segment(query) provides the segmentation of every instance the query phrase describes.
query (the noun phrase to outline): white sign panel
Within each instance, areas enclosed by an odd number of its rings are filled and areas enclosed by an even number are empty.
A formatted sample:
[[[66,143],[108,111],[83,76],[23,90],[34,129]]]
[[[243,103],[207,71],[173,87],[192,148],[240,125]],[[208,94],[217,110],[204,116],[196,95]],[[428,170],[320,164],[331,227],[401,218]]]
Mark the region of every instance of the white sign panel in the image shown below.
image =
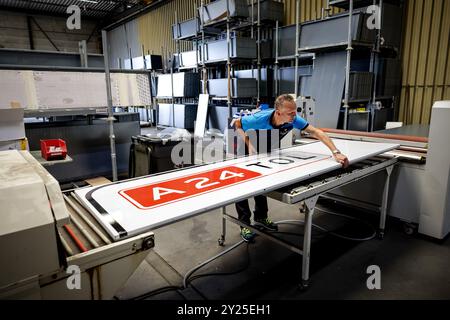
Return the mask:
[[[260,194],[264,193],[340,168],[340,164],[335,161],[327,147],[318,141],[312,144],[290,148],[268,154],[242,158],[131,180],[111,184],[103,186],[86,188],[75,191],[76,195],[115,240],[134,235],[204,212]],[[334,140],[336,146],[349,157],[350,164],[395,149],[398,145],[354,141]]]

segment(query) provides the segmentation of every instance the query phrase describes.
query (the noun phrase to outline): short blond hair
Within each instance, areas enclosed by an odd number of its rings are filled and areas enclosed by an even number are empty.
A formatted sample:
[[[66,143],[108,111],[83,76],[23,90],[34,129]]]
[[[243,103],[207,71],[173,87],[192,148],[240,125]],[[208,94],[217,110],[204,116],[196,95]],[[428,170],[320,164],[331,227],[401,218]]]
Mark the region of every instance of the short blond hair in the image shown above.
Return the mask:
[[[275,108],[278,110],[282,107],[283,103],[288,102],[295,102],[293,97],[291,95],[287,94],[283,94],[279,96],[278,96],[275,101]]]

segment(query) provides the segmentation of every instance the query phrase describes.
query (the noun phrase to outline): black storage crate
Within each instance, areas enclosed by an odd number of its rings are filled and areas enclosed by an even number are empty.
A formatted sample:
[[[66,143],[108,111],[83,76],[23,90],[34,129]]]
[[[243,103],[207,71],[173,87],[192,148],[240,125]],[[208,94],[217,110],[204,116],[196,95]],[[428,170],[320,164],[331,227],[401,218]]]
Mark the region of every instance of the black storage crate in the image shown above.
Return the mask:
[[[130,150],[129,177],[137,177],[176,169],[181,167],[181,164],[177,165],[172,161],[171,154],[174,147],[181,143],[186,145],[190,144],[190,149],[191,151],[189,163],[183,163],[183,167],[191,165],[194,163],[194,151],[193,140],[189,141],[178,138],[160,136],[156,135],[144,135],[132,136],[132,142]]]

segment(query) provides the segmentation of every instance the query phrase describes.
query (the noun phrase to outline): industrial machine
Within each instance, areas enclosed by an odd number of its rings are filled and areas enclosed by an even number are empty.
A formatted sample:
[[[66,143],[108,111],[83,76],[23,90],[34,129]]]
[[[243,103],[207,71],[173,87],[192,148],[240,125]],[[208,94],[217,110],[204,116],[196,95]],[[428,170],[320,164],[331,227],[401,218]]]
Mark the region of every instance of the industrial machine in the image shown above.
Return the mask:
[[[1,214],[0,239],[1,257],[0,298],[110,299],[136,268],[154,244],[153,230],[216,209],[258,194],[265,194],[289,204],[301,203],[300,210],[305,213],[305,231],[302,249],[258,230],[256,232],[303,255],[302,285],[308,286],[309,278],[311,228],[315,205],[320,196],[373,208],[380,214],[379,237],[383,236],[387,213],[418,224],[420,233],[441,239],[449,233],[449,165],[450,153],[444,141],[449,135],[447,124],[450,116],[450,101],[436,102],[433,111],[429,138],[384,134],[344,132],[329,130],[337,147],[349,157],[350,167],[343,171],[321,142],[302,140],[300,145],[274,151],[269,154],[257,155],[201,165],[132,179],[61,192],[58,183],[27,151],[0,151],[0,197]],[[240,221],[224,212],[224,219],[243,225]],[[224,244],[226,231],[224,224],[218,244]]]
[[[111,299],[117,290],[121,287],[142,261],[154,244],[153,232],[145,232],[123,241],[114,242],[86,211],[69,194],[62,194],[58,183],[38,162],[28,151],[9,150],[0,152],[0,199],[1,209],[0,214],[2,221],[0,228],[0,252],[1,258],[0,299]]]
[[[450,153],[448,146],[448,139],[450,132],[448,124],[450,120],[450,101],[438,101],[433,105],[430,126],[413,125],[371,133],[324,129],[331,137],[349,140],[399,143],[401,147],[389,153],[399,158],[399,162],[392,174],[388,207],[388,214],[405,222],[405,229],[406,233],[413,233],[417,227],[419,233],[438,239],[444,239],[450,232]],[[332,199],[370,209],[379,204],[381,200],[377,190],[382,187],[383,179],[375,174],[371,179],[363,182],[352,184],[334,191],[327,196]]]
[[[306,120],[310,124],[314,126],[316,126],[315,112],[315,103],[314,98],[301,96],[296,99],[297,113]]]
[[[265,155],[240,158],[111,183],[61,192],[58,183],[37,161],[28,151],[4,151],[0,153],[0,175],[5,178],[0,181],[0,201],[2,223],[0,229],[0,252],[2,261],[0,283],[0,298],[84,299],[110,299],[134,271],[154,244],[153,231],[158,228],[237,201],[250,196],[269,192],[338,169],[340,165],[333,160],[325,146],[317,142],[304,146],[296,146]],[[396,148],[395,144],[372,143],[336,140],[336,145],[348,155],[351,163],[356,163]],[[303,279],[307,282],[309,274],[306,270]],[[393,159],[385,163],[392,165],[396,163]],[[309,266],[309,256],[304,256],[305,261]]]
[[[330,173],[341,167],[330,154],[326,146],[317,141],[308,145],[291,147],[266,154],[245,157],[214,163],[191,167],[187,169],[122,181],[102,186],[78,189],[74,191],[75,197],[96,219],[115,241],[119,241],[218,208],[225,206],[255,195],[264,194],[309,179],[317,178],[317,183],[323,183],[322,174]],[[397,144],[371,143],[339,140],[335,140],[336,146],[348,156],[350,163],[357,163],[396,148]],[[348,175],[338,174],[338,178],[333,180],[330,175],[324,192],[328,189],[360,179],[370,174],[388,168],[389,174],[397,159],[392,158],[370,162],[370,169],[365,163],[360,167],[354,167]],[[309,278],[309,254],[310,232],[305,240],[306,249],[302,250],[304,267],[302,274],[303,285],[307,285]],[[384,204],[380,218],[380,232],[383,232],[386,212]],[[225,242],[225,224],[223,226],[219,244]],[[309,207],[313,211],[315,203],[311,203]],[[233,221],[240,223],[235,218],[229,217]],[[387,199],[387,188],[383,199]],[[317,199],[318,193],[312,195]]]

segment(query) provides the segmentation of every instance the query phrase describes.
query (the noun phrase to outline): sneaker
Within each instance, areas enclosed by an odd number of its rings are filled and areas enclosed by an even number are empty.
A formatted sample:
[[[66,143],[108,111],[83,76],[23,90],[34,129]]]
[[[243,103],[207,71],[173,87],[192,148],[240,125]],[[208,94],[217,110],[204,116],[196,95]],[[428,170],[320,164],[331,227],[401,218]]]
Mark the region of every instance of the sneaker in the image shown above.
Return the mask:
[[[253,233],[250,229],[243,227],[245,228],[241,228],[241,230],[240,234],[242,239],[247,242],[253,242],[254,239],[256,235],[257,234]]]
[[[254,221],[254,226],[272,231],[277,231],[279,227],[268,218],[264,218],[266,219],[259,219]]]

